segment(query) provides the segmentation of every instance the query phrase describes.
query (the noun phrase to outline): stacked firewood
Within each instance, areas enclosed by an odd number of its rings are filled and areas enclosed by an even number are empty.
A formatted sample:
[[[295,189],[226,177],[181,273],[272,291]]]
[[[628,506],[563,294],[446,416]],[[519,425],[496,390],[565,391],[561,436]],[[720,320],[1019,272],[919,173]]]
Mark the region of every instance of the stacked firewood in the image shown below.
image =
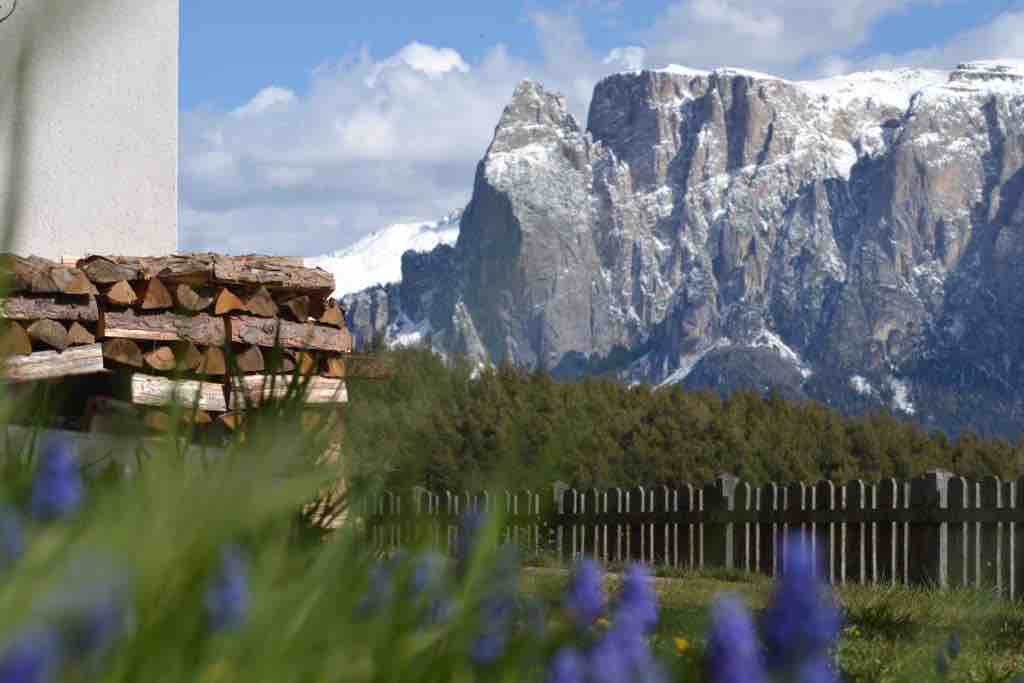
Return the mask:
[[[287,393],[295,375],[303,375],[304,402],[317,406],[347,402],[346,377],[373,376],[384,371],[370,358],[352,355],[352,336],[346,328],[344,312],[330,296],[334,288],[333,276],[323,270],[304,267],[300,259],[191,253],[160,257],[89,256],[71,263],[57,263],[36,257],[0,256],[0,276],[4,278],[5,296],[0,302],[0,345],[6,382],[19,382],[92,373],[123,373],[129,403],[163,411],[174,402],[198,409],[189,412],[199,422],[218,420],[234,428],[245,409]]]

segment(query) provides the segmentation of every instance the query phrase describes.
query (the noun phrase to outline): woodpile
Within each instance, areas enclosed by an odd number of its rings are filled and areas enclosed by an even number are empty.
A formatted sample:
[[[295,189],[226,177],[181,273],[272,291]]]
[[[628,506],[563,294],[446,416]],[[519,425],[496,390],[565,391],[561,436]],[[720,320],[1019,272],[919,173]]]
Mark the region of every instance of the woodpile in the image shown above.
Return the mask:
[[[166,424],[166,409],[174,403],[193,408],[193,420],[198,423],[220,423],[233,427],[241,423],[243,411],[268,399],[287,395],[293,376],[302,376],[302,400],[317,407],[347,402],[346,378],[386,376],[386,371],[375,358],[353,354],[352,337],[346,326],[344,312],[330,296],[334,289],[334,278],[323,270],[306,268],[300,259],[260,256],[226,256],[208,253],[187,253],[161,257],[88,256],[70,265],[31,256],[0,255],[0,351],[5,382],[22,382],[95,373],[116,373],[124,377],[125,401],[145,408],[148,425]]]

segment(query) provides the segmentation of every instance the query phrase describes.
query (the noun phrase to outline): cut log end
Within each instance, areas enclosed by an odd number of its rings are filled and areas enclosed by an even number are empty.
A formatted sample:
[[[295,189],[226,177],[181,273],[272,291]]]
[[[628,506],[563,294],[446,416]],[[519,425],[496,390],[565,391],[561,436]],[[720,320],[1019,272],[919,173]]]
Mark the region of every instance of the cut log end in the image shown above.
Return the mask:
[[[215,306],[215,313],[217,316],[233,312],[243,312],[247,309],[241,299],[227,288],[222,288],[217,295]]]
[[[168,346],[161,346],[143,355],[147,365],[155,370],[164,371],[171,371],[175,369],[177,362],[173,349]]]
[[[102,353],[104,358],[120,364],[139,368],[143,367],[144,358],[139,346],[134,341],[127,339],[116,338],[104,341],[102,345]]]
[[[194,312],[205,310],[213,303],[213,297],[201,295],[192,287],[186,283],[182,283],[177,285],[175,292],[178,304],[182,308]]]
[[[157,278],[153,278],[144,282],[142,289],[142,310],[158,310],[173,308],[173,300],[171,295],[164,284]]]
[[[263,372],[266,366],[263,354],[258,346],[250,346],[244,351],[236,356],[236,363],[239,371],[246,373]]]
[[[138,300],[138,296],[134,289],[128,281],[124,280],[120,280],[113,285],[106,293],[106,298],[108,302],[117,306],[126,307],[135,305]]]
[[[196,370],[197,374],[215,376],[224,376],[227,372],[227,366],[224,351],[217,347],[208,347],[203,354],[201,362]]]
[[[95,343],[95,335],[78,322],[73,322],[68,331],[68,346],[77,346],[90,345]]]
[[[278,307],[268,290],[264,287],[260,287],[246,302],[245,307],[246,311],[257,316],[267,318],[272,318],[277,316],[279,312]]]
[[[0,357],[19,356],[26,356],[32,354],[32,343],[30,338],[21,324],[11,321],[6,321],[0,329]]]
[[[69,346],[68,334],[68,330],[59,322],[52,320],[38,320],[30,325],[27,330],[28,335],[32,340],[45,345],[51,348],[63,351]]]

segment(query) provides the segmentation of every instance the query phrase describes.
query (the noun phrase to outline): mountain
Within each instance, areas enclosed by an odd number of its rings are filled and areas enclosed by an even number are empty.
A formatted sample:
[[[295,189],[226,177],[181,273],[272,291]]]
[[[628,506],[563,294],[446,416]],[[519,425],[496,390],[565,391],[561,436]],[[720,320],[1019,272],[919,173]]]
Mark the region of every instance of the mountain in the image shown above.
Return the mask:
[[[1004,60],[964,63],[951,70],[898,69],[801,82],[735,69],[700,71],[677,67],[614,74],[596,85],[585,129],[568,113],[564,98],[529,80],[518,85],[481,162],[455,245],[402,256],[402,283],[346,296],[352,324],[364,340],[376,333],[428,341],[437,351],[463,353],[481,362],[509,359],[567,376],[609,372],[628,382],[680,383],[692,387],[776,389],[795,398],[813,397],[854,413],[882,406],[954,434],[969,427],[983,433],[1018,434],[1024,421],[1024,161],[1024,63]]]
[[[373,232],[347,247],[333,253],[306,259],[306,267],[319,267],[333,274],[336,285],[335,296],[339,298],[346,294],[358,292],[367,288],[401,281],[401,260],[403,252],[410,250],[421,252],[429,251],[440,245],[453,245],[457,239],[462,211],[457,209],[435,222],[418,222],[394,224]]]

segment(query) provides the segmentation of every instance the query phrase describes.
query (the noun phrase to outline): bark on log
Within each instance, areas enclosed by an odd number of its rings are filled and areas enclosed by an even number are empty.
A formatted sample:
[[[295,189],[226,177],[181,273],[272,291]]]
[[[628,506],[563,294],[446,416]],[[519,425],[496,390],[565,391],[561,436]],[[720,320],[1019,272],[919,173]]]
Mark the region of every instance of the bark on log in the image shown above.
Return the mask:
[[[103,342],[102,347],[102,354],[105,358],[121,364],[139,368],[143,367],[143,355],[139,347],[134,341],[127,339],[115,338]]]
[[[226,288],[222,288],[217,295],[215,306],[215,314],[219,316],[229,313],[236,312],[242,312],[246,310],[245,305],[238,296]]]
[[[68,345],[68,332],[64,325],[59,322],[52,320],[39,320],[32,323],[27,329],[28,336],[33,340],[46,345],[52,348],[63,351]]]
[[[9,357],[3,363],[3,375],[6,380],[12,382],[22,382],[76,375],[90,374],[104,371],[102,349],[98,343],[90,346],[78,347],[59,353],[55,351],[42,351],[25,356]]]
[[[5,358],[11,356],[26,356],[32,354],[32,347],[31,340],[22,325],[16,322],[4,322],[0,328],[0,358]]]
[[[150,408],[145,410],[143,417],[143,422],[149,427],[157,431],[166,432],[171,431],[173,425],[172,420],[172,416],[164,410],[154,408]],[[212,419],[209,413],[203,410],[184,410],[179,415],[179,423],[187,425],[191,424],[200,425],[204,425],[212,423]]]
[[[17,320],[35,320],[42,319],[97,322],[99,314],[95,296],[41,295],[29,295],[27,296],[12,296],[2,301],[2,317]]]
[[[160,346],[155,349],[145,354],[144,359],[147,365],[156,370],[163,371],[171,371],[175,369],[177,363],[173,349],[168,346]]]
[[[194,312],[205,310],[213,303],[213,297],[199,294],[193,287],[185,283],[181,283],[176,286],[176,296],[179,306],[187,310]]]
[[[264,284],[270,291],[289,290],[327,297],[334,290],[334,277],[325,271],[303,267],[303,260],[298,258],[263,256],[229,256],[207,253],[184,253],[161,257],[90,256],[76,263],[94,282],[111,284],[119,280],[130,280],[158,278],[167,283],[185,283],[193,285],[214,284],[257,287]]]
[[[263,372],[265,369],[265,361],[262,352],[258,346],[250,346],[244,351],[236,356],[236,364],[239,371],[246,373]]]
[[[229,410],[242,410],[251,406],[257,406],[267,400],[283,398],[288,395],[290,386],[295,381],[293,377],[282,375],[251,375],[232,378],[229,405]],[[308,404],[346,403],[348,399],[344,380],[319,377],[313,377],[306,380],[300,380],[300,385],[293,390],[298,391],[302,383],[306,384],[302,400]]]
[[[138,300],[137,294],[129,282],[125,280],[120,280],[111,287],[106,293],[106,297],[109,302],[115,305],[124,307],[133,306]]]
[[[144,310],[159,310],[172,308],[174,303],[171,294],[159,279],[154,278],[144,282],[142,288],[142,303],[141,308]]]
[[[11,254],[0,254],[0,278],[11,291],[54,294],[58,293],[82,295],[96,295],[97,291],[84,272],[74,267],[62,265],[46,259],[35,256],[24,257]]]
[[[94,344],[96,341],[94,334],[78,322],[73,322],[68,331],[68,342],[69,346],[81,346]]]
[[[226,403],[222,384],[218,384],[188,380],[175,381],[167,378],[136,373],[131,376],[131,390],[132,402],[140,405],[163,406],[179,403],[186,409],[190,409],[198,402],[198,409],[217,412],[226,412]]]
[[[112,312],[107,311],[102,317],[102,330],[99,336],[158,341],[173,341],[182,340],[204,345],[221,346],[225,343],[224,321],[220,318],[212,317],[206,314],[200,314],[192,316],[178,315],[171,313],[137,315],[130,311]]]
[[[276,319],[264,319],[248,316],[232,316],[228,324],[232,341],[272,348],[276,344],[286,348],[311,349],[340,352],[351,351],[351,335],[345,330],[308,323],[304,324]]]
[[[245,307],[246,311],[256,316],[268,318],[272,318],[278,315],[278,306],[274,301],[266,287],[261,287],[246,300]]]

